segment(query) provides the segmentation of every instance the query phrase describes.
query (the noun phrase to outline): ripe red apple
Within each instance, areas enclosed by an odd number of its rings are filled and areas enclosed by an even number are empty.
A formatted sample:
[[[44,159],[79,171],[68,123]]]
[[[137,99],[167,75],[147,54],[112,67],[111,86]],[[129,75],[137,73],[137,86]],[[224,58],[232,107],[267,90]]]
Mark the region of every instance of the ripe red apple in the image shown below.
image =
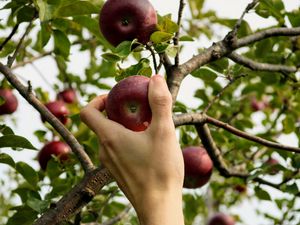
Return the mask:
[[[267,164],[265,165],[272,166],[279,165],[279,164],[278,160],[275,159],[271,157],[265,162]],[[277,168],[273,168],[269,170],[269,174],[272,175],[276,175],[279,171]]]
[[[46,104],[45,105],[52,114],[56,117],[64,124],[66,124],[68,120],[69,111],[64,102],[59,100],[57,101],[50,102]],[[43,122],[45,121],[42,117]]]
[[[61,100],[65,102],[65,103],[69,103],[70,104],[75,103],[77,102],[77,98],[75,90],[71,88],[67,89],[66,89],[58,93],[57,98],[59,100]]]
[[[208,225],[234,225],[235,223],[235,222],[234,218],[230,216],[223,213],[218,213],[216,214],[209,220]]]
[[[252,98],[251,101],[251,107],[254,112],[258,111],[262,111],[263,110],[267,107],[268,107],[268,103],[265,99],[263,100],[257,100],[256,98]]]
[[[13,93],[11,89],[0,89],[0,97],[2,97],[3,98],[5,102],[1,105],[0,106],[0,115],[9,114],[11,114],[16,111],[16,110],[18,106],[18,101],[16,97]]]
[[[99,23],[101,31],[104,36],[112,45],[116,46],[122,42],[127,40],[131,41],[137,38],[140,43],[146,44],[150,39],[151,34],[155,31],[157,22],[157,15],[155,10],[151,4],[148,0],[107,0],[104,4],[100,12]]]
[[[109,93],[107,99],[105,107],[107,114],[108,118],[117,122],[121,124],[127,128],[134,131],[142,131],[146,129],[149,125],[151,121],[152,115],[148,99],[148,87],[150,79],[148,77],[137,75],[125,78],[115,85]]]
[[[185,170],[184,185],[182,185],[186,188],[197,188],[201,187],[206,184],[209,180],[212,174],[213,168],[213,163],[205,148],[198,146],[191,146],[183,149],[183,153]]]
[[[40,150],[40,151],[38,154],[38,160],[40,165],[43,170],[46,170],[48,162],[52,157],[51,155],[58,157],[61,162],[67,160],[71,151],[70,147],[65,143],[61,141],[52,141],[48,143]]]

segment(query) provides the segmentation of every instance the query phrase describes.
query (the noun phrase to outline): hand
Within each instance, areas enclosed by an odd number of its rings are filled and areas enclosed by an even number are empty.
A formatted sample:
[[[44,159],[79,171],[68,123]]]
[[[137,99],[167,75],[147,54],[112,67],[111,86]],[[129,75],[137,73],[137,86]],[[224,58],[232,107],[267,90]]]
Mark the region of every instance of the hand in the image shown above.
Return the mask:
[[[148,224],[154,225],[158,224],[171,225],[183,224],[182,207],[182,191],[184,172],[183,156],[178,142],[176,138],[175,129],[172,118],[172,99],[165,81],[161,76],[157,75],[150,79],[148,95],[150,105],[152,113],[152,120],[150,125],[145,131],[139,132],[134,132],[115,122],[106,118],[100,111],[104,111],[105,107],[106,95],[102,95],[97,97],[88,104],[81,112],[81,118],[97,135],[103,147],[100,153],[100,159],[104,166],[109,170],[116,180],[119,186],[128,198],[135,208],[139,217],[141,224],[145,225]]]

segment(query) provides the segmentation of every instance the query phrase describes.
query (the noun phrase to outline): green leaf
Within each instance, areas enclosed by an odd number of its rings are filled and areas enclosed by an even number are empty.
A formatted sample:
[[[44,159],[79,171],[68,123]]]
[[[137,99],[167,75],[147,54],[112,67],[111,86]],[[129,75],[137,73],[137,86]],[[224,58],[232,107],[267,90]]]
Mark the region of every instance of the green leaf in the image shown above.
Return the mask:
[[[282,122],[283,128],[283,132],[287,134],[292,133],[295,129],[295,122],[296,124],[295,118],[291,115],[286,115],[285,119]]]
[[[0,133],[2,133],[4,135],[9,135],[14,134],[13,130],[9,127],[4,124],[2,125],[0,125]]]
[[[120,61],[122,59],[118,54],[112,53],[105,53],[103,54],[102,55],[103,59],[104,59],[109,62],[112,63],[114,63]]]
[[[55,48],[54,50],[55,54],[63,56],[65,59],[68,58],[70,51],[71,44],[66,34],[59,30],[55,30],[53,31],[54,37],[54,42]]]
[[[20,23],[25,22],[29,22],[33,20],[35,13],[35,9],[32,7],[25,5],[25,6],[21,8],[18,12],[17,17],[17,22]]]
[[[158,23],[157,27],[159,31],[166,32],[166,33],[173,34],[178,31],[178,27],[177,23],[173,22],[171,19],[171,14],[169,14],[162,17],[160,15],[158,18]]]
[[[264,200],[270,201],[271,199],[270,195],[269,194],[269,193],[257,186],[254,188],[255,194],[259,199]]]
[[[282,190],[291,194],[295,195],[299,193],[299,191],[298,187],[296,183],[294,183],[290,185],[286,184],[282,186]]]
[[[195,41],[194,40],[191,36],[185,35],[186,36],[181,36],[179,39],[179,41],[189,41],[187,42],[191,41]]]
[[[174,35],[166,32],[161,31],[157,31],[153,33],[152,33],[150,38],[153,43],[156,44],[164,42],[166,42],[172,39],[173,36]]]
[[[8,147],[15,148],[20,148],[36,150],[36,149],[26,138],[16,135],[14,135],[10,134],[12,135],[8,135],[2,136],[0,138],[0,148]]]
[[[61,17],[66,17],[84,15],[95,14],[99,13],[99,8],[92,4],[91,2],[87,1],[79,1],[72,3],[59,8],[56,13],[56,16]]]
[[[203,67],[191,73],[193,76],[201,79],[204,81],[209,83],[214,81],[218,76],[217,73],[210,69],[206,67]]]
[[[47,209],[49,205],[49,202],[47,201],[43,201],[39,199],[32,197],[28,197],[26,204],[35,211],[39,213],[41,213]]]
[[[38,176],[38,175],[34,169],[30,166],[27,164],[23,162],[19,162],[17,163],[16,164],[16,169],[31,186],[36,187],[37,184],[39,179]]]
[[[58,2],[58,5],[55,5],[47,4],[47,2],[43,0],[34,0],[34,3],[39,12],[39,17],[42,22],[44,21],[48,21],[53,18],[53,14],[57,8],[59,4]]]
[[[287,13],[288,18],[293,27],[299,27],[300,25],[300,10],[295,10],[295,11]]]
[[[15,163],[13,159],[8,154],[4,153],[0,153],[0,163],[9,165],[10,166],[13,168],[15,168]]]
[[[18,207],[16,213],[7,220],[9,221],[5,224],[8,225],[20,225],[18,224],[27,225],[32,225],[34,221],[37,217],[38,213],[31,209],[32,208],[26,207]]]

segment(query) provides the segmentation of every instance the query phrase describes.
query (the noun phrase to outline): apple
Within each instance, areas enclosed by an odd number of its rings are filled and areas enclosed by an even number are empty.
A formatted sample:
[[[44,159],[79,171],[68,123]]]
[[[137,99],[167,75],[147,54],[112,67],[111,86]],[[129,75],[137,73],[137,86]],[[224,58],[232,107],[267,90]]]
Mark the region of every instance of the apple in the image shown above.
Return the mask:
[[[0,115],[9,114],[11,114],[17,110],[18,105],[18,101],[16,97],[13,93],[11,89],[0,89],[0,96],[5,102],[1,105],[0,106]]]
[[[268,102],[265,100],[267,99],[261,100],[260,101],[255,98],[252,98],[251,101],[251,107],[254,112],[258,111],[262,111],[263,110],[267,107],[268,107]]]
[[[148,87],[150,79],[147,77],[139,75],[135,75],[126,78],[117,83],[111,90],[108,95],[105,106],[105,108],[108,118],[121,124],[127,128],[134,131],[142,131],[146,130],[149,125],[151,121],[152,115],[148,99]]]
[[[234,225],[235,223],[235,222],[234,218],[230,216],[223,213],[215,213],[217,214],[213,215],[211,219],[209,220],[208,225]]]
[[[246,193],[247,191],[247,186],[242,184],[237,184],[239,185],[235,185],[234,188],[235,191],[242,194],[242,193]]]
[[[68,159],[71,152],[71,150],[69,146],[65,143],[61,141],[52,141],[48,143],[40,150],[40,151],[38,154],[38,161],[40,165],[43,170],[46,170],[48,162],[52,157],[52,155],[56,157],[62,162]]]
[[[69,103],[70,104],[75,103],[77,102],[77,98],[75,90],[71,88],[67,89],[66,89],[58,93],[57,98],[59,100],[61,100],[65,102],[65,103]]]
[[[45,105],[50,112],[56,117],[64,124],[66,124],[68,120],[69,111],[66,105],[63,101],[58,100],[56,101],[50,102],[45,104]],[[45,121],[42,117],[42,121],[45,122]]]
[[[279,165],[279,164],[278,160],[275,159],[271,157],[264,163],[268,166],[271,167],[278,165]],[[269,170],[269,174],[271,175],[275,175],[280,171],[276,168],[272,168]]]
[[[186,188],[192,188],[192,189],[201,187],[206,184],[209,180],[212,174],[213,168],[213,163],[205,148],[204,148],[200,146],[190,146],[183,149],[184,167],[185,168],[184,185],[182,185]]]
[[[140,43],[145,44],[150,40],[150,36],[156,29],[157,19],[157,15],[155,10],[151,4],[148,0],[107,0],[104,4],[100,12],[99,21],[100,29],[105,38],[113,45],[116,46],[124,41],[131,41],[137,38]]]

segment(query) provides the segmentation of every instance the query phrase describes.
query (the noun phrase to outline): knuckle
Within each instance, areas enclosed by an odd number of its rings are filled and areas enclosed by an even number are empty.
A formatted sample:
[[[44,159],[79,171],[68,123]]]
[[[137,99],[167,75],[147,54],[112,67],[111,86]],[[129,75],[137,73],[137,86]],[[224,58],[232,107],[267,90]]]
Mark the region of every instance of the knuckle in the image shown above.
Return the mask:
[[[167,94],[154,96],[153,101],[156,105],[161,106],[170,106],[172,102],[172,99],[170,93]]]

